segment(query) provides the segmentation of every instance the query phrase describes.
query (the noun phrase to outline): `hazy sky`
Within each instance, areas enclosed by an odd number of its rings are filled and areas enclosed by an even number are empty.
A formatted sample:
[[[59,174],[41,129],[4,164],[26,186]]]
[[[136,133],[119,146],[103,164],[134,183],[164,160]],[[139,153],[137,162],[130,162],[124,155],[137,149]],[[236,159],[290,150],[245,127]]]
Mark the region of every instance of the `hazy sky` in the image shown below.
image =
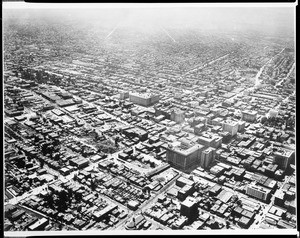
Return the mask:
[[[283,32],[281,33],[293,34],[295,19],[295,7],[292,5],[280,7],[274,7],[274,4],[267,7],[252,7],[255,5],[249,5],[249,7],[219,7],[220,5],[213,5],[218,7],[212,7],[205,5],[198,4],[191,7],[187,4],[177,7],[179,5],[161,4],[157,4],[150,8],[150,4],[136,5],[127,4],[117,5],[118,4],[102,5],[80,4],[32,4],[23,3],[23,5],[15,5],[23,10],[28,9],[35,9],[35,13],[40,12],[41,16],[55,14],[81,19],[94,21],[98,18],[108,23],[110,21],[134,26],[136,24],[162,24],[167,27],[179,26],[192,27],[198,27],[202,29],[215,29],[220,30],[224,29],[241,30],[255,30],[265,32],[268,34]],[[48,6],[55,8],[60,7],[60,9],[51,11],[48,7],[46,11],[41,8],[41,5],[44,8]],[[6,8],[10,6],[3,4],[3,15],[4,21],[6,16]]]

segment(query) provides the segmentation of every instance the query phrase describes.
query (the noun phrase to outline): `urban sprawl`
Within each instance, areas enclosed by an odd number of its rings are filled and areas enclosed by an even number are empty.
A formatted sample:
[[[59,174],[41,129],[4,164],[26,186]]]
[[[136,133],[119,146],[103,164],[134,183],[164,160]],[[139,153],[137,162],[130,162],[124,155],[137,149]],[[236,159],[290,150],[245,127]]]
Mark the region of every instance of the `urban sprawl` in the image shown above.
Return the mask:
[[[5,184],[4,205],[4,231],[108,230],[175,230],[246,229],[296,229],[295,166],[295,73],[294,46],[290,39],[271,37],[249,32],[221,33],[172,28],[157,24],[151,34],[140,28],[132,29],[127,25],[78,27],[76,23],[54,19],[26,19],[6,21],[4,27],[4,70],[3,74],[4,124],[4,180]]]

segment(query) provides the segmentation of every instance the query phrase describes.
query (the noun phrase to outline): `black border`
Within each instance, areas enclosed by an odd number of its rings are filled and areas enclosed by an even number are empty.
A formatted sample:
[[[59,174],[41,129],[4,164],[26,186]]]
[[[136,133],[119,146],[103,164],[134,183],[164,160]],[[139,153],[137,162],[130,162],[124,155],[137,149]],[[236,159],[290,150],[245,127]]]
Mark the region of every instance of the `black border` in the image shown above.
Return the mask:
[[[144,2],[138,1],[130,1],[126,2],[118,1],[110,2],[112,1],[95,1],[87,0],[89,1],[79,0],[72,1],[62,0],[63,1],[55,0],[48,1],[34,0],[2,0],[2,2],[15,2],[38,3],[57,3],[55,4],[64,3],[83,3],[81,4],[88,3],[113,3],[111,4],[128,3],[146,3],[150,5],[153,3],[161,3],[165,4],[169,3],[190,4],[205,4],[207,3],[216,5],[220,3],[241,3],[239,4],[246,3],[255,3],[259,4],[270,3],[289,3],[291,4],[296,3],[296,0],[266,0],[262,1],[258,0],[246,1],[214,1],[210,0],[202,1],[193,1],[189,0],[188,2],[182,1],[171,1],[173,2],[165,1],[142,1]],[[84,235],[86,237],[117,237],[122,235]],[[82,237],[83,235],[63,235],[57,236],[45,235],[48,237]],[[249,234],[231,234],[230,236],[240,237],[247,236],[252,236],[251,231],[249,231]],[[262,236],[269,237],[283,237],[279,234],[267,234],[265,235],[261,234]],[[297,20],[299,20],[299,15],[296,13],[299,8],[297,4],[296,9],[295,29],[297,29]],[[2,220],[0,229],[4,238],[3,220]],[[219,235],[201,235],[201,237],[216,237]],[[299,237],[296,235],[284,235],[284,237]],[[33,237],[37,238],[42,237],[46,236],[26,236],[27,237]],[[1,180],[2,188],[4,185],[3,176]],[[1,196],[3,207],[2,205],[2,210],[4,207],[3,196]],[[176,232],[177,231],[173,231],[175,234],[172,234],[172,236],[182,236],[180,235],[176,235]],[[153,237],[158,235],[144,235],[143,236]],[[4,107],[3,102],[1,96],[1,102],[2,108]],[[200,236],[197,234],[192,234],[188,236]],[[298,184],[296,184],[296,190],[298,190]],[[297,231],[299,231],[298,223],[297,225]],[[131,235],[133,236],[141,236],[141,235]],[[130,235],[123,235],[124,236],[132,236]],[[297,208],[298,206],[298,199],[297,201]],[[296,143],[298,149],[298,145],[296,141]],[[2,162],[2,166],[5,165]],[[298,171],[298,165],[296,170]],[[2,172],[4,168],[2,167]],[[170,236],[169,234],[165,236]],[[1,14],[2,17],[2,11]],[[297,60],[296,63],[297,66]],[[2,89],[2,83],[1,86]],[[297,109],[296,113],[297,115]],[[297,132],[297,127],[296,130]],[[296,107],[297,108],[297,104]]]

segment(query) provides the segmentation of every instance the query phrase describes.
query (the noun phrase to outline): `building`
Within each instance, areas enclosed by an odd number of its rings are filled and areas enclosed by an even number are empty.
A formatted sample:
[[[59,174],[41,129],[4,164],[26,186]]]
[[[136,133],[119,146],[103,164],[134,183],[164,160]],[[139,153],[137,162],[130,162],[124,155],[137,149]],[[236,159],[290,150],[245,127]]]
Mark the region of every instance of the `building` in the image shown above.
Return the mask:
[[[219,147],[221,146],[222,142],[222,137],[216,134],[208,133],[202,133],[202,135],[198,137],[198,138],[197,142],[202,145],[206,147],[220,148]]]
[[[251,220],[247,217],[243,216],[239,219],[238,224],[239,226],[245,229],[248,229],[251,223]]]
[[[230,84],[226,84],[225,86],[225,90],[228,91],[232,91],[234,87],[234,84],[232,83]]]
[[[109,205],[104,208],[105,209],[99,210],[93,213],[93,216],[94,220],[99,221],[105,217],[112,211],[118,207],[114,204],[109,204]]]
[[[180,201],[184,201],[182,200],[186,199],[187,196],[192,195],[192,194],[194,191],[194,187],[189,185],[187,185],[183,186],[180,190],[178,190],[177,197]]]
[[[148,139],[148,132],[140,128],[134,127],[124,127],[126,128],[122,128],[121,130],[123,134],[130,138],[136,138],[136,137],[140,139],[142,141],[144,141]]]
[[[171,146],[167,146],[165,147],[167,160],[170,165],[180,170],[187,171],[191,170],[197,166],[199,165],[199,161],[201,154],[201,153],[204,148],[204,146],[198,144],[190,145],[185,144],[187,143],[181,142],[180,146],[175,147]]]
[[[223,118],[217,117],[215,118],[211,121],[211,124],[215,126],[216,125],[217,126],[221,126],[223,121]]]
[[[148,93],[129,93],[129,97],[130,101],[136,104],[143,106],[150,106],[158,102],[159,102],[159,95],[155,95]]]
[[[181,203],[180,214],[180,215],[185,216],[190,220],[193,220],[198,217],[198,216],[197,200],[196,199],[190,196],[189,196]]]
[[[120,99],[123,100],[127,98],[129,98],[129,92],[125,91],[121,91],[120,94]]]
[[[73,99],[61,99],[56,101],[57,105],[61,107],[65,107],[72,106],[76,104]]]
[[[278,115],[278,110],[272,109],[270,109],[268,114],[270,118],[271,117],[277,117]]]
[[[28,229],[29,231],[42,230],[49,224],[49,220],[45,218],[42,218],[40,219],[33,224],[28,227]]]
[[[238,121],[238,131],[240,132],[244,130],[245,128],[245,122],[243,121]]]
[[[238,131],[239,125],[240,124],[236,121],[231,120],[227,120],[223,122],[223,131],[229,132],[232,136],[236,135]]]
[[[70,165],[75,166],[78,168],[82,169],[83,168],[88,166],[89,164],[89,160],[88,160],[84,158],[75,158],[70,160]]]
[[[274,204],[278,206],[282,207],[284,206],[285,198],[285,193],[281,190],[277,190],[274,195]]]
[[[194,127],[194,134],[199,135],[200,135],[200,133],[204,130],[205,126],[203,123],[200,123]]]
[[[265,202],[267,202],[269,199],[271,194],[270,193],[271,190],[257,185],[256,185],[251,184],[247,186],[246,190],[246,194],[250,196],[254,197]]]
[[[143,215],[139,215],[137,216],[132,218],[132,220],[127,223],[125,227],[125,229],[131,230],[133,229],[137,229],[141,227],[142,225],[146,223],[146,220],[144,216]]]
[[[40,91],[39,93],[40,95],[48,100],[53,103],[59,100],[61,100],[61,98],[57,95],[53,93],[49,92],[42,92]]]
[[[254,122],[256,120],[258,112],[257,114],[257,111],[245,110],[243,111],[242,112],[242,120],[249,122]]]
[[[137,210],[140,204],[138,201],[134,200],[130,200],[127,204],[127,207],[130,209],[135,211],[136,210]]]
[[[185,186],[189,186],[193,187],[195,184],[195,182],[194,181],[182,176],[180,177],[176,180],[176,186],[179,186],[177,187],[183,188]]]
[[[184,122],[185,118],[185,114],[184,111],[183,111],[179,109],[174,109],[176,110],[172,110],[171,115],[171,120],[177,122],[175,123],[180,123]]]
[[[200,165],[202,168],[206,168],[214,161],[215,155],[216,150],[214,148],[210,147],[202,151],[200,159]]]
[[[278,164],[279,168],[283,170],[286,170],[290,164],[292,159],[294,156],[295,152],[290,150],[285,149],[281,149],[281,150],[274,152],[274,163],[277,164]]]
[[[193,118],[193,122],[192,126],[196,126],[197,124],[201,123],[205,125],[207,124],[207,119],[204,117],[198,116]]]

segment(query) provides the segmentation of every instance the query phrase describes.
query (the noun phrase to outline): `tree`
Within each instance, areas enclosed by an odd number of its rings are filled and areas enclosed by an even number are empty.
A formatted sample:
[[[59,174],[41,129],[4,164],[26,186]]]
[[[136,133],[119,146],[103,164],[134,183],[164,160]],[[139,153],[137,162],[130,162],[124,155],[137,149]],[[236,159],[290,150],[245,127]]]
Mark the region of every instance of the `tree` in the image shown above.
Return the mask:
[[[67,191],[68,191],[68,196],[70,200],[71,200],[73,196],[73,192],[72,188],[69,187]]]
[[[236,204],[240,206],[242,206],[242,201],[240,199],[236,201]]]
[[[41,157],[40,162],[40,167],[43,168],[44,167],[44,163],[45,163],[43,159]]]
[[[54,208],[54,202],[53,198],[52,193],[47,193],[45,198],[46,202],[50,208]]]
[[[41,147],[42,153],[44,156],[47,152],[47,148],[49,146],[45,143],[43,143]]]
[[[265,116],[261,118],[261,123],[264,124],[266,123],[268,119],[267,120],[267,116],[266,118]]]
[[[82,209],[82,207],[83,206],[79,205],[77,207],[77,212],[80,213],[81,213]]]
[[[116,136],[115,141],[115,146],[118,147],[119,138],[120,137]]]
[[[228,221],[226,221],[226,228],[227,230],[230,226],[230,222]]]
[[[85,146],[82,146],[81,150],[81,154],[85,157],[86,153],[85,150]]]
[[[62,190],[58,195],[57,206],[58,204],[58,211],[65,211],[67,208],[67,203],[69,202],[69,198],[66,191],[64,190]]]
[[[54,146],[58,146],[60,142],[59,139],[55,138],[54,140],[53,138],[53,144]]]
[[[94,191],[95,191],[95,190],[97,186],[96,181],[95,183],[95,179],[91,179],[91,190]]]
[[[75,173],[73,179],[75,181],[79,180],[78,179],[78,173]]]

